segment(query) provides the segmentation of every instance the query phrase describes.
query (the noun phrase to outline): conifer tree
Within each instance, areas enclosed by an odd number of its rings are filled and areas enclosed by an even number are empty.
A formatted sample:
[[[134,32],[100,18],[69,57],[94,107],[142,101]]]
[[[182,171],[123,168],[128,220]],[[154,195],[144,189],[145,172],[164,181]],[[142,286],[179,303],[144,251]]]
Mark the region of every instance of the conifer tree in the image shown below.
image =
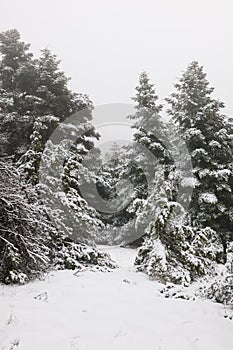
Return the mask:
[[[142,246],[139,250],[135,263],[138,270],[145,272],[152,278],[154,278],[164,283],[169,282],[187,285],[199,277],[214,272],[215,265],[221,256],[222,250],[221,244],[215,232],[209,227],[204,228],[192,227],[189,216],[182,205],[176,201],[170,200],[173,189],[173,182],[169,179],[164,179],[164,173],[157,171],[153,191],[148,197],[140,211],[137,222],[145,222],[144,227],[146,235]]]
[[[140,249],[135,263],[139,271],[144,271],[152,278],[156,278],[163,282],[168,282],[188,284],[199,276],[209,273],[214,266],[215,261],[219,261],[221,254],[222,248],[215,231],[207,225],[203,227],[194,226],[189,215],[185,210],[190,200],[191,189],[199,183],[193,173],[185,145],[181,137],[171,124],[161,126],[161,144],[165,153],[154,152],[159,161],[157,165],[154,169],[154,181],[146,199],[137,206],[137,216],[136,225],[141,227],[145,234],[145,241]],[[148,113],[144,123],[149,129],[153,131],[153,117],[148,118]],[[138,100],[145,102],[145,98],[143,99],[138,93]],[[148,96],[151,100],[151,93],[146,93],[142,96]],[[159,129],[155,120],[154,128]],[[167,158],[163,157],[163,153],[169,156]],[[140,118],[138,124],[144,119]],[[141,85],[145,87],[145,83]],[[166,149],[165,145],[170,149]],[[139,136],[138,140],[141,141]]]
[[[26,152],[19,160],[16,164],[17,164],[18,167],[20,172],[25,176],[26,181],[30,182],[33,186],[34,185],[38,184],[38,173],[40,165],[41,158],[43,150],[42,141],[42,133],[43,123],[41,119],[42,118],[37,118],[34,123],[33,127],[33,131],[30,137],[31,143],[30,147]]]
[[[135,130],[133,147],[128,146],[128,156],[129,160],[128,167],[128,176],[130,180],[134,185],[134,197],[130,205],[127,210],[133,218],[144,217],[139,224],[139,220],[134,228],[136,237],[145,235],[146,223],[147,218],[145,206],[153,186],[154,177],[156,173],[158,164],[164,164],[164,174],[168,174],[170,168],[173,161],[169,149],[169,139],[166,125],[162,120],[161,113],[162,105],[158,104],[158,97],[156,94],[154,86],[150,82],[147,72],[140,73],[138,86],[136,86],[136,95],[132,99],[135,103],[136,113],[128,117],[134,121],[133,127]],[[149,180],[148,174],[151,179],[151,184]]]
[[[134,121],[133,128],[136,128],[134,135],[134,140],[144,146],[152,152],[160,161],[165,162],[169,160],[169,156],[168,152],[166,148],[166,142],[168,139],[166,132],[165,124],[163,122],[160,114],[162,109],[162,105],[158,104],[158,96],[156,95],[154,86],[150,83],[148,75],[145,71],[139,75],[139,83],[136,87],[136,95],[132,99],[135,103],[136,113],[128,117]]]
[[[20,40],[20,35],[15,29],[0,33],[0,56],[1,54],[0,69],[1,96],[0,103],[0,134],[4,136],[1,141],[1,155],[15,155],[24,153],[29,142],[29,137],[32,130],[32,125],[30,121],[33,108],[32,104],[28,100],[35,88],[36,74],[34,63],[32,59],[32,55],[29,51],[29,45]]]
[[[68,79],[59,67],[60,60],[47,49],[43,50],[41,56],[35,60],[29,50],[29,45],[21,41],[20,35],[15,29],[1,34],[0,39],[0,52],[1,56],[0,73],[1,87],[0,110],[0,148],[1,156],[12,156],[20,171],[22,180],[27,182],[26,186],[35,186],[34,197],[30,199],[41,206],[41,197],[44,203],[42,213],[47,219],[48,231],[46,247],[49,251],[52,264],[59,268],[73,268],[80,267],[82,263],[114,267],[106,254],[101,253],[95,248],[80,243],[81,240],[93,245],[99,228],[103,224],[98,218],[98,214],[82,197],[78,187],[81,173],[87,178],[93,176],[82,164],[84,158],[93,146],[93,140],[99,137],[92,125],[92,104],[89,98],[85,95],[74,93],[67,88]],[[73,114],[84,109],[84,111],[77,116],[76,125],[70,127],[67,123],[63,123],[62,141],[57,143],[49,142],[48,151],[45,156],[44,167],[41,168],[41,158],[44,152],[45,143],[52,134],[55,128]],[[41,183],[41,172],[51,165],[50,173],[45,182]],[[78,137],[73,144],[67,147],[66,143],[74,131]],[[61,170],[52,164],[53,159],[59,159],[64,158]],[[56,195],[58,200],[55,206],[49,204],[49,195]],[[62,184],[57,180],[63,176]],[[24,259],[24,250],[21,257]],[[41,194],[40,200],[37,195]]]
[[[232,131],[229,121],[221,112],[223,103],[213,98],[212,93],[214,89],[210,87],[202,67],[194,60],[188,67],[179,81],[175,85],[176,91],[167,100],[171,106],[169,113],[178,126],[185,141],[191,157],[193,166],[193,172],[196,179],[196,186],[194,190],[190,211],[194,225],[198,225],[209,226],[219,234],[226,250],[226,242],[233,229],[232,208],[233,200],[232,185]]]
[[[28,149],[31,143],[30,136],[32,133],[35,120],[39,118],[43,119],[43,128],[41,141],[43,146],[53,131],[59,123],[79,111],[86,108],[92,108],[92,104],[89,98],[85,95],[74,93],[67,86],[69,80],[59,68],[60,60],[47,49],[42,50],[41,55],[38,59],[34,59],[32,53],[29,52],[30,45],[22,42],[18,31],[14,29],[1,33],[0,38],[0,53],[1,57],[0,66],[1,97],[0,102],[0,119],[1,123],[0,130],[2,137],[0,150],[2,155],[13,156],[18,160]]]

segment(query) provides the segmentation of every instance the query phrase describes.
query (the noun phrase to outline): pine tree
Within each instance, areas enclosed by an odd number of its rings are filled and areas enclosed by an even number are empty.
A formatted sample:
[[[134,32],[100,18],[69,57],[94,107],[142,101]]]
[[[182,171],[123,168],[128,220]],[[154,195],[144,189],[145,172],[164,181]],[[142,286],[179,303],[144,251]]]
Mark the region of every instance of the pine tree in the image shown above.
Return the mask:
[[[38,174],[43,150],[42,141],[41,143],[42,137],[42,133],[43,123],[41,119],[42,118],[37,118],[34,123],[33,130],[33,131],[30,137],[31,141],[31,145],[30,147],[26,152],[19,160],[16,164],[17,164],[19,170],[25,177],[26,181],[30,182],[33,186],[34,185],[38,184],[39,179],[38,178]]]
[[[20,40],[20,34],[15,30],[10,30],[0,34],[0,56],[1,54],[0,69],[1,96],[0,103],[0,134],[4,136],[1,141],[1,155],[15,155],[24,153],[29,142],[29,136],[32,129],[32,125],[30,122],[33,106],[27,101],[27,97],[31,95],[35,88],[36,72],[33,60],[32,59],[32,55],[29,51],[29,45]]]
[[[167,137],[167,141],[162,142],[162,145],[167,145],[168,149],[164,148],[164,150],[169,157],[165,158],[161,158],[161,153],[157,155],[159,161],[154,169],[154,180],[146,199],[137,205],[137,216],[136,225],[141,225],[141,230],[145,232],[145,239],[143,244],[138,253],[135,263],[138,270],[146,272],[151,278],[155,278],[163,282],[170,282],[182,284],[188,284],[197,278],[207,274],[214,270],[215,262],[220,260],[221,256],[222,248],[221,244],[215,232],[207,223],[203,226],[199,225],[195,225],[189,214],[186,210],[191,198],[192,188],[199,185],[199,180],[192,168],[188,152],[186,152],[186,145],[177,131],[174,127],[172,122],[163,127],[162,137]],[[186,114],[183,110],[181,114],[185,119]],[[144,123],[149,125],[148,118]],[[191,100],[188,96],[187,103]],[[190,135],[189,130],[186,135]],[[153,130],[151,126],[149,130]],[[184,99],[186,102],[186,95]],[[147,95],[151,97],[149,93]]]
[[[155,172],[157,163],[166,164],[165,173],[173,162],[169,149],[170,145],[167,129],[165,124],[162,120],[160,113],[163,106],[157,103],[158,97],[155,92],[154,86],[149,81],[148,73],[144,72],[139,76],[139,84],[136,88],[136,95],[132,98],[136,105],[135,104],[136,111],[134,115],[129,116],[129,118],[135,120],[133,128],[135,128],[134,139],[136,143],[131,150],[131,158],[135,160],[134,165],[136,162],[136,168],[132,168],[133,180],[139,183],[137,194],[137,198],[145,199],[148,194],[148,178],[143,178],[147,181],[143,184],[142,178],[147,172],[152,173],[152,177]]]
[[[134,115],[129,116],[129,118],[135,121],[132,127],[136,129],[134,136],[134,140],[145,147],[152,152],[154,156],[158,158],[162,162],[168,162],[170,158],[167,149],[166,144],[168,140],[168,136],[166,132],[166,128],[163,122],[160,114],[163,107],[157,103],[158,97],[155,92],[154,86],[150,83],[148,75],[145,71],[139,75],[139,84],[136,88],[136,95],[132,99],[135,103],[136,111]]]
[[[33,86],[33,82],[31,79],[35,72],[30,70],[32,61],[32,54],[28,52],[31,45],[25,43],[20,40],[20,35],[17,30],[13,29],[5,32],[0,33],[0,50],[2,58],[1,63],[1,88],[6,91],[15,92],[24,90],[25,92],[29,93]],[[16,103],[17,97],[13,93],[13,97]],[[32,73],[32,76],[29,74]]]
[[[83,158],[94,145],[93,140],[99,137],[91,124],[92,114],[92,103],[86,95],[76,94],[69,90],[67,86],[69,80],[59,68],[60,61],[48,49],[42,50],[41,56],[36,60],[33,59],[32,54],[28,53],[29,45],[21,42],[19,33],[15,30],[2,33],[0,39],[2,44],[1,48],[2,58],[0,74],[2,72],[1,78],[4,91],[1,106],[1,110],[2,146],[3,153],[7,155],[12,155],[18,158],[20,154],[21,156],[17,163],[21,171],[29,182],[35,185],[39,182],[38,174],[41,158],[44,148],[46,142],[56,127],[64,120],[80,110],[85,109],[77,118],[76,125],[77,138],[75,144],[65,156],[65,164],[64,185],[67,195],[76,207],[82,206],[85,201],[82,199],[71,173],[75,167],[76,173],[80,169]],[[33,67],[33,84],[26,84],[23,77],[31,74],[31,67]],[[71,136],[63,133],[64,138]],[[68,128],[66,132],[74,132]],[[8,80],[13,82],[8,85]],[[78,197],[80,201],[79,205],[77,202]],[[10,73],[6,76],[6,72]],[[10,98],[11,94],[14,98]],[[22,141],[24,146],[22,149]]]
[[[32,133],[35,120],[39,118],[43,119],[42,145],[44,146],[45,143],[59,123],[79,111],[86,108],[92,108],[92,104],[89,98],[85,95],[74,93],[67,87],[69,79],[59,68],[60,60],[47,49],[42,50],[41,56],[36,60],[29,51],[30,45],[22,42],[18,31],[14,29],[0,34],[0,53],[1,57],[0,66],[1,97],[0,102],[0,134],[2,135],[0,147],[1,155],[13,156],[18,160],[28,149],[31,143],[30,136]]]
[[[164,179],[164,173],[156,171],[157,173],[153,191],[149,196],[142,209],[138,217],[138,221],[142,224],[144,221],[144,229],[146,233],[145,239],[142,246],[139,250],[135,263],[136,267],[140,271],[146,272],[150,278],[158,280],[163,283],[170,282],[180,284],[188,285],[199,277],[214,272],[215,264],[222,252],[221,245],[215,232],[210,227],[202,228],[193,227],[190,223],[190,219],[182,205],[176,201],[170,201],[171,193],[173,189],[173,183],[168,179]]]
[[[81,187],[83,182],[88,181],[93,174],[89,171],[82,162],[87,151],[83,145],[73,143],[69,138],[72,132],[77,132],[82,126],[77,119],[77,125],[61,124],[58,131],[61,141],[52,143],[56,140],[50,140],[47,145],[42,157],[42,161],[40,165],[39,188],[48,214],[57,230],[63,235],[69,237],[79,243],[84,242],[93,245],[99,230],[102,226],[102,222],[98,218],[98,214],[94,208],[89,205],[87,201],[82,195]]]
[[[20,171],[22,181],[26,180],[28,186],[34,185],[37,205],[43,199],[43,214],[47,219],[48,226],[47,245],[52,263],[57,268],[80,268],[81,264],[106,266],[113,267],[114,265],[106,254],[99,252],[96,248],[81,244],[78,240],[87,242],[93,245],[99,228],[103,224],[98,218],[98,214],[82,197],[78,187],[78,181],[82,173],[89,179],[93,174],[86,169],[82,164],[84,158],[94,145],[93,140],[99,137],[92,125],[92,104],[89,98],[85,95],[73,93],[67,86],[69,80],[59,68],[60,60],[47,49],[43,50],[41,56],[35,60],[29,50],[29,45],[22,42],[19,34],[15,29],[1,34],[0,39],[1,45],[0,49],[1,57],[0,72],[1,88],[0,111],[0,149],[1,155],[12,156]],[[59,134],[57,142],[50,142],[44,155],[44,149],[46,141],[63,121],[61,127],[63,131]],[[74,114],[76,124],[70,126],[65,119]],[[58,160],[63,158],[62,168],[56,167],[53,162],[54,158]],[[49,173],[45,181],[41,183],[41,172],[45,174],[48,169]],[[77,138],[71,145],[70,139],[75,131]],[[49,200],[53,196],[57,196],[56,206]],[[63,182],[59,183],[59,179],[63,174]],[[72,173],[76,172],[77,180]],[[26,252],[22,251],[22,259]],[[40,193],[41,199],[36,196]],[[83,112],[76,115],[79,110]]]
[[[171,106],[169,113],[177,124],[184,138],[192,160],[193,170],[197,185],[194,189],[190,211],[194,225],[198,225],[209,226],[218,233],[226,249],[226,242],[233,229],[232,210],[233,199],[231,182],[232,174],[232,131],[228,120],[220,111],[224,104],[211,96],[214,89],[210,87],[202,68],[195,60],[189,66],[182,76],[178,83],[175,84],[176,92],[172,94],[167,100]]]
[[[72,92],[68,87],[68,83],[70,80],[60,68],[61,61],[47,48],[42,50],[39,58],[35,60],[36,69],[37,71],[36,90],[35,94],[42,102],[40,109],[40,115],[52,115],[60,120],[60,122],[65,120],[66,118],[79,111],[88,108],[92,109],[92,103],[87,95]]]
[[[130,205],[127,210],[133,218],[147,216],[145,207],[147,203],[147,199],[153,189],[154,178],[158,164],[163,164],[164,173],[167,176],[173,160],[169,150],[170,144],[166,125],[162,120],[161,114],[162,106],[158,102],[158,97],[155,92],[154,86],[150,82],[147,72],[143,72],[139,77],[139,83],[136,89],[136,95],[132,98],[135,103],[136,113],[128,117],[134,121],[133,128],[135,129],[133,145],[128,147],[127,151],[129,160],[128,165],[128,178],[134,185],[134,197]],[[145,227],[146,219],[143,224],[143,220],[130,231],[135,231],[135,238],[145,235]],[[139,219],[135,221],[139,223]]]

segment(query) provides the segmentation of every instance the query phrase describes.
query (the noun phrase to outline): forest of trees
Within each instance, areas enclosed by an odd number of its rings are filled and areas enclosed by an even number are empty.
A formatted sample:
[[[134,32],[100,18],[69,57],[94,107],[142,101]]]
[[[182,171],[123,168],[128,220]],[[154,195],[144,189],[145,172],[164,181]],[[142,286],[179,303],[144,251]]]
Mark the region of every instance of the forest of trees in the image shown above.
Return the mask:
[[[224,104],[213,97],[213,89],[209,84],[202,66],[196,61],[190,63],[174,86],[174,92],[166,99],[168,122],[163,121],[164,106],[158,103],[159,98],[146,72],[140,74],[135,96],[132,99],[135,105],[135,114],[126,117],[132,121],[134,134],[132,144],[120,146],[116,142],[104,157],[98,149],[91,153],[93,169],[85,168],[83,161],[100,137],[92,125],[93,104],[87,95],[72,92],[68,86],[69,80],[59,67],[60,61],[49,49],[42,50],[39,58],[35,58],[30,51],[30,45],[23,42],[17,30],[10,30],[0,34],[0,234],[0,281],[4,283],[23,283],[39,276],[50,269],[76,269],[86,265],[96,265],[103,269],[116,268],[115,264],[108,255],[97,250],[96,244],[119,244],[139,247],[135,265],[138,270],[161,282],[187,285],[201,277],[216,276],[218,264],[226,265],[229,274],[233,257],[233,119],[221,112]],[[99,194],[115,210],[102,211],[93,197],[83,198],[80,188],[80,176],[94,180]],[[80,135],[79,129],[87,130],[69,146],[68,138],[54,144],[49,138],[58,126],[67,133],[75,132]],[[227,282],[224,278],[213,289],[214,298],[220,302],[228,291]],[[62,175],[55,172],[51,162],[62,155],[63,160]],[[69,126],[62,123],[77,111],[80,117],[75,125]],[[50,171],[42,185],[40,179],[41,164]],[[144,148],[156,160],[148,165],[147,154],[139,151]],[[149,183],[146,171],[148,166],[153,166],[153,176]],[[57,205],[52,207],[46,198],[55,197]]]

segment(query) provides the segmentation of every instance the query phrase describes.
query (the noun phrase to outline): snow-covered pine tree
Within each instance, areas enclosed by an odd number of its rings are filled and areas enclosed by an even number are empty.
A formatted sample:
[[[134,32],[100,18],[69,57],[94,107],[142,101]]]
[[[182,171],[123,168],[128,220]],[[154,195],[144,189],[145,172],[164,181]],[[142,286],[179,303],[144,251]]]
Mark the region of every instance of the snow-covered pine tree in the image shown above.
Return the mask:
[[[93,245],[98,240],[99,232],[104,226],[99,214],[93,206],[92,199],[89,195],[88,190],[88,184],[92,181],[96,182],[96,177],[94,172],[92,172],[83,165],[83,155],[78,153],[78,145],[74,145],[70,150],[66,158],[67,160],[64,166],[63,181],[63,188],[68,201],[67,204],[72,209],[73,213],[72,218],[73,234],[72,236],[79,242],[87,243]],[[83,193],[80,190],[84,180],[85,184],[85,188],[87,188],[87,192]]]
[[[67,146],[67,140],[65,139],[58,144],[53,144],[50,140],[47,144],[42,163],[40,167],[40,177],[39,190],[43,200],[44,208],[53,226],[50,235],[50,241],[49,245],[53,253],[53,263],[57,269],[80,269],[84,266],[91,266],[96,265],[102,268],[112,268],[116,267],[108,255],[98,250],[95,246],[95,242],[103,225],[96,212],[81,195],[79,191],[80,180],[80,173],[85,173],[85,180],[94,175],[81,166],[77,157],[77,153],[73,154]],[[65,165],[59,166],[59,159],[66,159]],[[73,125],[70,131],[74,130]]]
[[[30,136],[32,133],[34,123],[37,118],[43,119],[42,145],[44,145],[51,134],[58,124],[76,112],[92,105],[89,98],[85,95],[74,93],[67,86],[69,80],[59,68],[60,60],[47,49],[42,50],[41,56],[36,60],[29,51],[30,45],[22,42],[18,31],[14,29],[0,34],[0,53],[1,57],[0,66],[1,97],[0,102],[0,132],[1,136],[0,150],[2,155],[13,155],[16,160],[27,151],[31,143]]]
[[[134,218],[144,212],[144,207],[148,196],[150,195],[148,185],[148,179],[146,175],[148,166],[150,167],[149,171],[153,177],[156,171],[156,164],[164,164],[163,171],[167,175],[173,161],[169,149],[169,136],[167,130],[166,125],[162,120],[161,114],[162,106],[158,102],[158,97],[156,94],[153,84],[151,84],[147,72],[142,72],[139,77],[139,83],[136,89],[136,95],[132,99],[135,103],[136,112],[132,115],[128,117],[134,121],[133,128],[135,129],[134,138],[135,144],[127,149],[129,162],[128,171],[128,176],[130,180],[134,185],[135,193],[134,198],[127,210]],[[147,227],[139,225],[135,228],[137,232],[135,236],[144,236],[145,232],[142,231]],[[151,169],[152,164],[147,164],[151,162],[151,158],[155,164],[155,168]],[[148,154],[150,155],[148,160]]]
[[[59,125],[58,124],[75,113],[86,108],[92,108],[92,103],[87,95],[80,94],[72,92],[68,87],[69,79],[60,68],[60,61],[55,54],[53,54],[48,48],[42,50],[39,58],[35,60],[36,72],[37,72],[36,81],[36,87],[34,94],[40,102],[37,103],[37,117],[44,117],[44,125],[45,127],[42,134],[42,145],[46,142],[55,128]]]
[[[84,242],[93,245],[99,230],[103,225],[98,217],[98,213],[87,202],[82,196],[79,189],[80,185],[80,178],[87,180],[95,175],[83,166],[82,162],[85,155],[89,149],[84,147],[87,144],[89,148],[92,141],[88,141],[88,136],[83,137],[86,142],[84,145],[75,143],[70,148],[69,136],[75,129],[75,125],[63,125],[64,130],[63,134],[64,138],[59,144],[55,144],[51,141],[48,141],[45,154],[43,154],[42,137],[42,133],[44,129],[43,118],[37,118],[34,124],[34,128],[31,137],[31,146],[27,152],[23,155],[18,163],[21,173],[27,181],[36,186],[44,204],[44,209],[48,216],[53,222],[53,227],[51,227],[52,237],[59,242],[63,240],[68,241],[76,240],[79,243]],[[82,123],[77,123],[77,134],[79,134],[78,130],[88,126],[89,120],[89,113],[87,121],[82,118]],[[49,198],[57,197],[55,207],[49,203]],[[59,159],[62,159],[62,168],[57,167],[56,160],[59,164]],[[43,161],[41,167],[41,158],[43,155]],[[41,176],[44,182],[41,185]],[[42,177],[45,172],[45,179]],[[46,176],[49,171],[49,176]],[[54,242],[53,246],[57,245]]]
[[[37,203],[42,197],[42,204],[43,212],[47,219],[48,228],[47,243],[50,252],[51,266],[57,269],[81,269],[85,266],[88,267],[96,265],[103,269],[116,267],[109,256],[96,248],[94,243],[98,236],[99,229],[103,227],[102,222],[98,219],[98,214],[81,196],[78,190],[75,189],[75,174],[83,170],[86,179],[94,175],[74,160],[74,155],[67,147],[65,139],[58,145],[49,141],[45,152],[42,167],[41,166],[41,159],[42,153],[40,132],[43,128],[41,120],[36,123],[36,128],[32,135],[32,148],[27,151],[23,158],[24,162],[20,165],[19,169],[29,183],[32,183],[37,191]],[[43,166],[49,170],[49,175],[41,184],[39,175],[43,170]],[[55,166],[56,161],[62,158],[66,161],[64,167],[60,168]],[[70,171],[64,176],[67,166],[71,172],[72,179],[69,177]],[[55,196],[57,201],[52,203],[48,200]],[[59,180],[63,176],[64,184]],[[70,132],[75,130],[72,126]],[[38,175],[38,169],[40,169],[40,173]],[[76,151],[76,160],[77,158],[77,149]],[[73,169],[70,168],[72,163]],[[78,182],[76,184],[78,189]]]
[[[32,54],[28,53],[29,45],[21,41],[19,33],[15,30],[11,30],[1,34],[0,39],[1,45],[0,50],[2,58],[0,69],[0,75],[2,92],[0,108],[0,118],[1,146],[2,154],[7,156],[12,155],[17,159],[21,156],[17,163],[21,172],[31,184],[36,185],[38,182],[38,172],[44,145],[54,129],[62,121],[69,117],[74,113],[84,109],[90,109],[90,112],[84,113],[80,121],[79,129],[88,129],[85,133],[80,132],[75,144],[65,156],[65,175],[69,174],[69,181],[64,179],[64,185],[66,188],[67,194],[74,203],[79,198],[82,202],[80,194],[76,197],[76,192],[71,195],[71,192],[77,191],[77,188],[72,188],[74,181],[71,181],[72,176],[68,170],[69,166],[73,169],[74,165],[73,162],[76,161],[76,174],[81,165],[82,159],[93,146],[93,139],[99,137],[91,124],[91,117],[92,103],[86,95],[76,94],[70,91],[67,86],[69,80],[59,68],[60,60],[47,49],[43,50],[40,58],[36,60],[32,59]],[[67,130],[68,133],[74,130]],[[30,77],[28,82],[26,77]],[[68,181],[70,187],[68,191]]]
[[[188,67],[180,79],[175,85],[176,91],[167,100],[170,105],[169,114],[178,126],[185,141],[191,157],[193,166],[193,173],[197,181],[194,191],[190,211],[191,216],[194,225],[209,226],[219,234],[226,251],[226,244],[230,234],[233,230],[232,205],[233,205],[232,180],[232,128],[229,121],[220,111],[223,106],[223,103],[213,98],[212,93],[214,89],[210,87],[202,67],[194,60]]]
[[[158,97],[155,91],[154,85],[150,83],[148,75],[145,71],[139,75],[139,83],[136,87],[136,95],[132,99],[135,103],[135,107],[136,111],[135,114],[129,116],[129,119],[132,119],[134,121],[133,128],[136,129],[134,135],[134,140],[145,147],[152,152],[154,156],[158,158],[160,162],[167,163],[170,159],[169,153],[166,146],[168,140],[168,136],[166,131],[166,127],[162,120],[160,113],[163,107],[162,105],[158,104]]]
[[[159,134],[161,135],[156,145],[160,144],[158,151],[154,150],[154,153],[158,160],[157,166],[154,169],[154,177],[153,184],[146,199],[139,201],[137,200],[131,205],[137,207],[136,211],[137,219],[135,223],[145,234],[145,241],[140,249],[135,262],[138,270],[146,272],[151,278],[155,278],[165,282],[188,284],[196,278],[210,272],[214,265],[214,261],[218,259],[221,251],[221,245],[214,231],[210,227],[202,228],[196,228],[191,225],[191,220],[185,209],[189,203],[192,187],[196,185],[197,181],[193,176],[192,169],[188,153],[185,151],[186,147],[182,139],[172,123],[165,125],[157,113],[155,115],[147,113],[140,119],[139,113],[137,129],[142,121],[145,128],[155,132],[155,136],[159,136],[156,130],[161,130]],[[148,82],[144,76],[141,85],[147,92],[143,93],[143,89],[140,87],[136,89],[140,91],[137,93],[138,103],[144,102],[146,106],[155,106],[151,101],[152,95],[151,91],[152,87],[148,86]],[[140,134],[136,136],[139,142],[144,142],[144,138],[140,139]],[[148,139],[147,147],[152,150]],[[153,115],[158,117],[153,121]]]
[[[135,263],[138,270],[147,273],[150,278],[158,280],[163,283],[169,282],[187,285],[199,277],[209,273],[213,273],[216,261],[221,252],[221,245],[215,232],[210,228],[199,229],[191,226],[189,216],[185,211],[183,206],[176,201],[171,201],[171,195],[174,188],[173,181],[164,178],[164,171],[158,172],[157,170],[153,190],[148,197],[143,206],[137,220],[137,223],[143,222],[147,223],[145,230],[146,235],[142,246],[139,250]]]
[[[0,53],[1,57],[0,66],[0,81],[1,85],[0,90],[1,94],[0,105],[0,124],[1,146],[0,151],[2,155],[12,156],[13,155],[17,158],[27,150],[27,146],[30,142],[29,137],[32,130],[32,122],[31,117],[33,106],[27,100],[27,96],[31,96],[31,95],[35,88],[36,74],[36,70],[32,59],[32,55],[29,51],[29,45],[21,41],[19,32],[15,29],[0,33]]]
[[[0,39],[1,64],[0,69],[1,90],[0,109],[0,147],[1,155],[12,156],[16,159],[21,172],[31,184],[38,185],[38,171],[45,144],[55,127],[64,120],[74,113],[83,109],[92,108],[92,103],[86,95],[76,94],[68,89],[67,84],[69,80],[59,68],[60,61],[49,50],[45,49],[37,60],[33,59],[32,54],[28,52],[30,45],[23,43],[17,30],[11,30],[1,34]],[[71,226],[67,225],[66,215],[62,216],[57,208],[50,209],[56,217],[54,224],[50,226],[48,247],[55,253],[53,261],[61,267],[68,266],[73,268],[85,259],[89,264],[93,263],[108,264],[104,254],[98,252],[95,248],[91,249],[73,241],[69,236],[72,232]],[[73,206],[76,210],[76,225],[82,226],[83,222],[89,225],[89,233],[96,232],[96,223],[101,224],[96,216],[96,212],[87,205],[86,201],[81,198],[80,193],[77,197],[72,186],[68,189],[64,179],[64,187],[66,187],[66,193],[59,197],[63,202],[64,215]],[[79,133],[80,137],[76,142],[77,147],[73,147],[71,151],[64,154],[66,169],[68,164],[73,162],[68,156],[84,155],[93,145],[93,138],[98,137],[91,123],[92,113],[84,113],[85,117],[80,122],[80,128],[89,129],[84,133]],[[52,215],[46,205],[44,209],[48,217]],[[49,180],[54,180],[58,174],[54,174]],[[39,190],[45,191],[45,186]],[[55,151],[54,155],[61,156]],[[74,131],[66,129],[68,133]],[[58,193],[56,186],[54,193]],[[57,145],[50,147],[56,149]],[[62,145],[59,150],[63,152]],[[82,220],[78,221],[81,216]]]
[[[34,123],[33,127],[33,131],[30,137],[31,141],[31,145],[29,149],[22,156],[17,163],[16,163],[20,172],[24,175],[25,179],[33,185],[39,184],[38,183],[38,173],[41,160],[42,152],[43,152],[42,139],[42,133],[43,123],[41,119],[42,118],[37,118]]]

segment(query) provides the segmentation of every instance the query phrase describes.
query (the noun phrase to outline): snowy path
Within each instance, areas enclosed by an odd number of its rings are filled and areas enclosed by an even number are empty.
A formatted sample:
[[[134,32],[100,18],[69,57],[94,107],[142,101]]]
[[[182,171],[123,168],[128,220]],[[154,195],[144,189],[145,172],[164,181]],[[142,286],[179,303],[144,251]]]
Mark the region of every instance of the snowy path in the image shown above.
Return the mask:
[[[14,287],[0,286],[0,350],[117,350],[233,350],[233,322],[220,316],[222,307],[207,301],[187,301],[166,299],[158,295],[158,283],[148,280],[144,274],[136,273],[132,265],[136,251],[129,249],[109,247],[106,248],[121,267],[110,273],[84,272],[78,277],[73,276],[73,271],[61,271],[52,273],[43,281],[37,281],[24,286]],[[34,298],[40,294],[42,300]]]

